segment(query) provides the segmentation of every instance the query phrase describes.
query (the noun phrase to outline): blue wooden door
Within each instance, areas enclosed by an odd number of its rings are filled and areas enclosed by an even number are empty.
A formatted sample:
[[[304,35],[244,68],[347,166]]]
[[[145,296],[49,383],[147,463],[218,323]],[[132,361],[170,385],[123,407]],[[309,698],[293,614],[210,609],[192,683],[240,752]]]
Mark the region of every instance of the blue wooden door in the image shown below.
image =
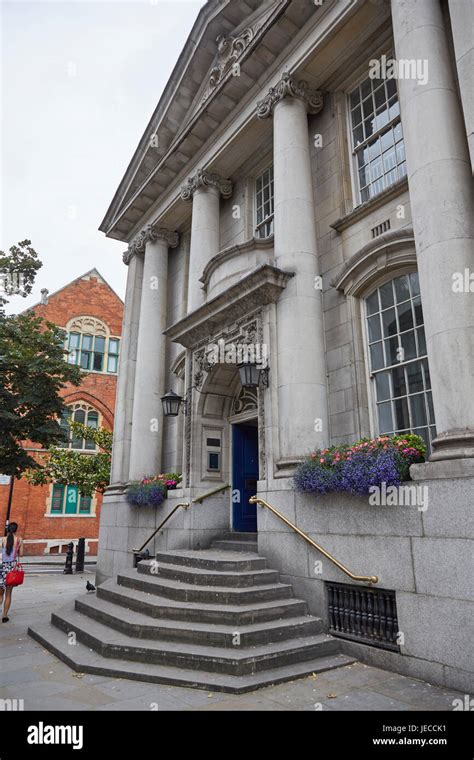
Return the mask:
[[[257,532],[256,505],[249,504],[249,498],[257,493],[258,467],[258,427],[249,425],[237,424],[232,426],[233,432],[233,482],[232,486],[233,496],[233,530],[243,532]]]

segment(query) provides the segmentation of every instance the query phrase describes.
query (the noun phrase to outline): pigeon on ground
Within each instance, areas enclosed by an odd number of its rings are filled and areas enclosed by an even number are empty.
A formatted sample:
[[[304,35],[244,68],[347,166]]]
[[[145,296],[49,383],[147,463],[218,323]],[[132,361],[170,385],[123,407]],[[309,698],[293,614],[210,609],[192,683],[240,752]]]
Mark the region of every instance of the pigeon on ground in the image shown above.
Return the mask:
[[[86,585],[86,589],[88,592],[92,592],[96,590],[96,587],[88,581],[87,581]]]

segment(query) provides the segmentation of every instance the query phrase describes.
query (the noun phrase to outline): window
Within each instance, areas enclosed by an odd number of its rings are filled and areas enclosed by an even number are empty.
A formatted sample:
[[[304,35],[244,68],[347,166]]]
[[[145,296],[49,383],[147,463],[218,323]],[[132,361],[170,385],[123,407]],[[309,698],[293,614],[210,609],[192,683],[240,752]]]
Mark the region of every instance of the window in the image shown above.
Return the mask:
[[[109,341],[108,355],[107,372],[112,373],[116,373],[118,370],[118,363],[119,347],[120,341],[115,338],[110,338]]]
[[[64,432],[68,440],[67,442],[62,444],[63,447],[79,450],[86,450],[96,451],[96,445],[92,442],[76,436],[72,432],[69,426],[69,420],[73,420],[93,428],[98,428],[99,424],[99,414],[89,406],[83,403],[77,403],[67,408],[61,415],[60,426]]]
[[[269,166],[256,180],[255,194],[256,206],[256,225],[255,236],[259,238],[267,238],[273,234],[274,200],[273,166]]]
[[[378,287],[365,301],[369,364],[377,412],[378,430],[379,435],[412,432],[422,436],[429,449],[436,432],[429,370],[427,356],[419,282],[417,273],[410,273],[398,277]]]
[[[403,136],[397,90],[396,80],[392,78],[374,78],[368,77],[349,94],[350,122],[354,163],[354,170],[357,180],[361,204],[376,195],[406,175],[407,171]],[[392,53],[386,57],[392,59]]]
[[[81,495],[76,485],[70,485],[54,484],[51,501],[50,514],[62,514],[66,515],[75,514],[90,514],[92,501],[91,497]]]
[[[85,371],[98,372],[117,373],[120,339],[113,337],[108,337],[108,328],[101,321],[91,317],[79,317],[72,320],[66,342],[66,346],[68,353],[67,361],[72,364],[77,365]]]

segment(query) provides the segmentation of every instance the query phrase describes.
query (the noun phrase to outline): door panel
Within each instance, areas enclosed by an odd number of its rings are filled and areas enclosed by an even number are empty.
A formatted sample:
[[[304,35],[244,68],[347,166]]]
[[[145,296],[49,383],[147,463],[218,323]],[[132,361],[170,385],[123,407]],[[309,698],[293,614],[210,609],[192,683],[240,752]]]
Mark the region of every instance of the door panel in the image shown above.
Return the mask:
[[[256,494],[257,481],[259,476],[258,469],[258,427],[249,425],[233,425],[233,530],[244,532],[253,532],[257,531],[256,505],[249,504],[248,500],[251,496]],[[234,501],[236,492],[239,496],[241,501]]]

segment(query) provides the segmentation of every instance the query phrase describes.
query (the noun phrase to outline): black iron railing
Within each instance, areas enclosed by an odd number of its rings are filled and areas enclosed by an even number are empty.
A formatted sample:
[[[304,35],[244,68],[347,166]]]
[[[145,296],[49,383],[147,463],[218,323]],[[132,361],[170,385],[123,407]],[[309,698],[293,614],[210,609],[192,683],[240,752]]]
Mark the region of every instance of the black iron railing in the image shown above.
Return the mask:
[[[369,587],[363,587],[340,583],[326,582],[328,597],[329,627],[330,633],[338,637],[393,651],[400,651],[397,638],[398,632],[398,624],[395,591]]]

